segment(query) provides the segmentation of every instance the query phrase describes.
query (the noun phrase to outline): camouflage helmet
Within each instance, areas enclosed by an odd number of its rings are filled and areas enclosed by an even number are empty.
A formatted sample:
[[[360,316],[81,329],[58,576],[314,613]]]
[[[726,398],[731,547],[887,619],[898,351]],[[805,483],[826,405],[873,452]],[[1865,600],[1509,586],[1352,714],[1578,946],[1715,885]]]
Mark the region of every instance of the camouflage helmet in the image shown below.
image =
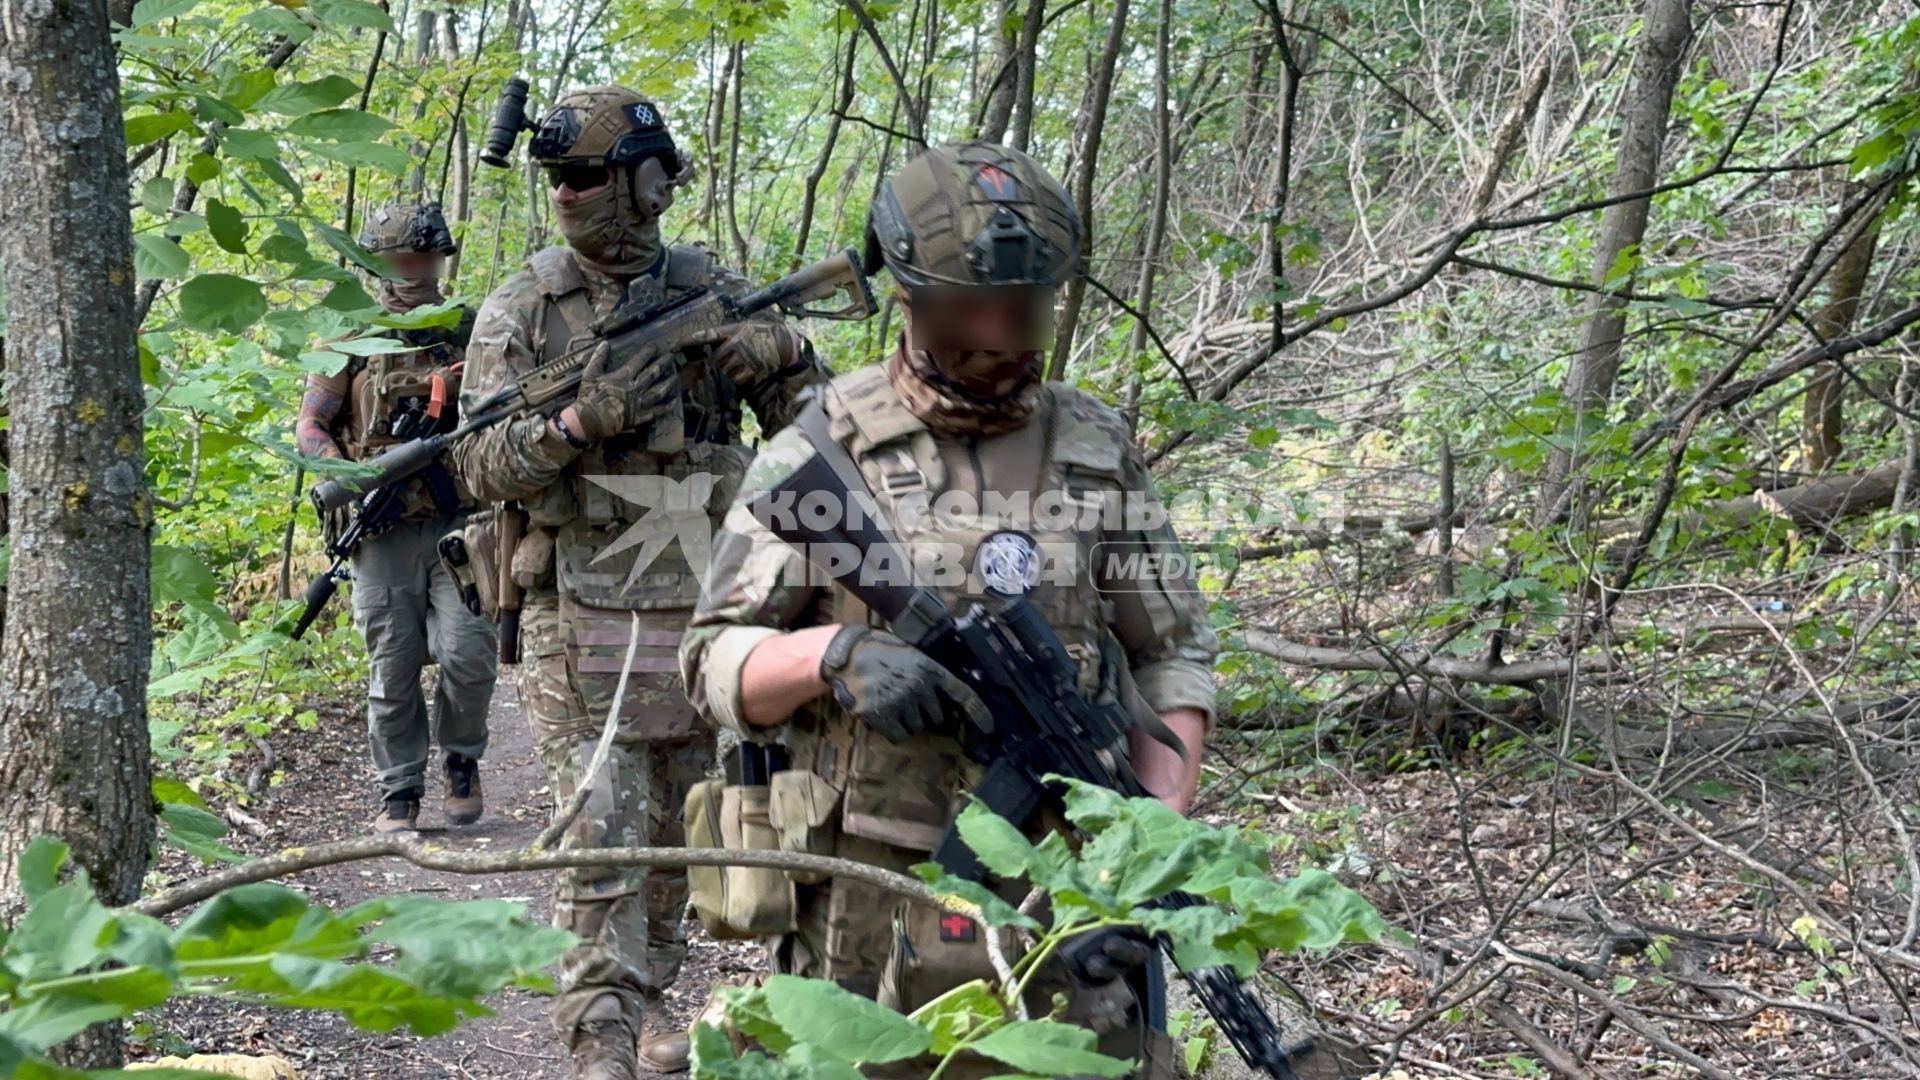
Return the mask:
[[[1081,271],[1082,225],[1063,187],[1040,165],[1021,151],[979,141],[930,149],[884,182],[869,212],[866,260],[868,272],[877,272],[882,259],[900,284],[910,289],[929,284],[1058,286]]]
[[[680,157],[659,109],[632,91],[620,86],[602,86],[573,91],[561,98],[538,126],[529,147],[530,158],[542,166],[585,165],[637,165],[650,158],[658,159],[667,177],[681,172]]]
[[[359,237],[360,246],[375,254],[399,250],[453,254],[458,250],[438,204],[402,202],[385,206],[370,213]]]

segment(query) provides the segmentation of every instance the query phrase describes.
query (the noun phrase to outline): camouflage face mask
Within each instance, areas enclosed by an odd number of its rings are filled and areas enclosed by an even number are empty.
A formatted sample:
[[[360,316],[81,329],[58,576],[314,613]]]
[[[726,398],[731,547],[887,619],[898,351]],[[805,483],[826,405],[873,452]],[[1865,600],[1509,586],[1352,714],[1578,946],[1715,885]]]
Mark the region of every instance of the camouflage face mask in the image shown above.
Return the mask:
[[[554,204],[559,229],[582,261],[606,273],[618,276],[633,276],[645,272],[657,262],[662,249],[657,210],[661,202],[650,193],[637,191],[639,169],[616,168],[613,181],[589,197],[565,205],[556,200]]]
[[[1044,354],[1034,351],[967,350],[938,356],[928,351],[910,348],[904,340],[887,367],[890,383],[910,412],[934,431],[949,434],[995,435],[1014,430],[1028,423],[1037,405],[1042,388],[1039,367]]]
[[[383,308],[392,313],[399,314],[424,306],[443,302],[444,298],[437,278],[396,279],[380,278],[377,299]]]

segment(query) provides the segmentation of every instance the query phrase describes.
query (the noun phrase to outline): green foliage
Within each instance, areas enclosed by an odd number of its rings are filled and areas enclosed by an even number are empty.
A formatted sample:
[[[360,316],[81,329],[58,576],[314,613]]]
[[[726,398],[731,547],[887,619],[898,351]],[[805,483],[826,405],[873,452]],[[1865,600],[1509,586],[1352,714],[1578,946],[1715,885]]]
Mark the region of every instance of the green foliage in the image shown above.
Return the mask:
[[[828,982],[774,975],[764,986],[722,991],[728,1021],[768,1052],[737,1056],[727,1039],[709,1026],[695,1032],[695,1076],[747,1080],[805,1075],[856,1076],[854,1066],[929,1055],[938,1060],[934,1076],[963,1054],[983,1056],[1028,1076],[1124,1076],[1133,1065],[1097,1053],[1093,1032],[1045,1017],[1021,1020],[1013,1002],[1027,1000],[1032,980],[1062,943],[1077,935],[1118,926],[1138,926],[1170,939],[1180,966],[1193,969],[1225,964],[1249,978],[1266,951],[1327,950],[1346,943],[1376,941],[1388,928],[1364,899],[1317,870],[1277,883],[1268,874],[1264,837],[1209,827],[1178,814],[1154,799],[1128,799],[1096,786],[1066,781],[1065,815],[1089,839],[1077,846],[1057,832],[1032,843],[1008,822],[971,803],[957,819],[961,836],[996,876],[1025,879],[1048,894],[1052,923],[1044,927],[973,883],[951,878],[931,864],[916,869],[948,901],[996,928],[1020,929],[1033,935],[1032,946],[1013,960],[1011,986],[979,979],[957,987],[905,1017]],[[1148,905],[1172,892],[1191,892],[1217,904],[1167,910]],[[1186,1017],[1187,1057],[1196,1062],[1207,1053],[1208,1035]]]
[[[478,999],[508,986],[547,987],[544,968],[573,942],[571,935],[527,922],[520,905],[501,901],[444,902],[416,897],[376,900],[336,914],[278,883],[255,883],[232,888],[200,906],[176,928],[134,911],[101,905],[83,869],[75,868],[62,880],[68,849],[55,840],[35,840],[19,860],[20,881],[29,906],[0,949],[0,1075],[55,1078],[120,1076],[118,1072],[78,1073],[53,1066],[40,1055],[92,1024],[130,1016],[182,995],[213,996],[257,1004],[336,1011],[358,1027],[383,1032],[406,1026],[422,1036],[445,1032],[463,1019],[490,1014]],[[368,959],[376,950],[385,955],[379,964]]]

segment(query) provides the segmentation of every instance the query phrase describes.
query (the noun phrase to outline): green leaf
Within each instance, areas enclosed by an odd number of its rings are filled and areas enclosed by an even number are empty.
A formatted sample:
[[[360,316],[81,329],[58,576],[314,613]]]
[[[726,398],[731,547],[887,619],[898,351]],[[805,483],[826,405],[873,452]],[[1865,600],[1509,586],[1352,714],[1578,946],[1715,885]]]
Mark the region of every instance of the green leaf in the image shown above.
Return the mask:
[[[202,797],[184,782],[168,777],[156,775],[152,780],[151,789],[156,802],[167,804],[183,804],[205,809],[207,805]]]
[[[1095,1051],[1096,1037],[1089,1029],[1048,1021],[1018,1021],[989,1033],[970,1045],[970,1049],[1030,1073],[1048,1076],[1090,1075],[1114,1077],[1124,1076],[1134,1069],[1133,1063],[1099,1054]]]
[[[90,1002],[83,998],[64,995],[55,995],[36,999],[0,1015],[0,1036],[10,1037],[32,1050],[43,1050],[65,1041],[93,1024],[120,1018],[134,1011],[115,1003]],[[64,1072],[44,1072],[37,1074],[24,1070],[7,1076],[80,1077],[84,1080],[83,1074]]]
[[[990,871],[1003,878],[1027,876],[1035,859],[1035,848],[1016,827],[978,802],[970,801],[956,819],[961,837]]]
[[[303,372],[325,376],[333,376],[345,370],[350,361],[349,357],[343,354],[324,350],[302,351],[295,360],[298,366]]]
[[[36,836],[18,860],[18,877],[23,894],[30,904],[57,887],[59,873],[69,854],[68,845],[54,838],[45,836]]]
[[[259,286],[253,281],[230,274],[203,274],[188,281],[180,288],[177,298],[181,320],[192,328],[212,333],[239,333],[257,321],[267,311],[267,303]]]
[[[247,857],[218,842],[227,833],[227,827],[221,819],[198,807],[179,803],[168,803],[161,806],[162,839],[206,862],[242,863],[248,861]]]
[[[185,276],[190,268],[190,259],[185,250],[175,241],[157,233],[141,233],[134,236],[135,249],[134,254],[135,269],[138,277],[149,280],[177,279]]]
[[[177,133],[196,129],[193,117],[184,111],[168,111],[130,117],[124,123],[127,147],[135,147],[163,139]]]
[[[996,927],[1019,927],[1038,933],[1044,929],[1037,919],[1022,913],[1015,907],[982,884],[948,875],[937,863],[917,864],[912,870],[926,880],[935,894],[944,897],[955,897],[978,909],[980,916],[988,925]]]
[[[142,184],[139,197],[142,208],[152,215],[163,218],[169,215],[174,194],[174,185],[171,178],[158,176],[149,179]]]
[[[274,5],[268,5],[239,18],[239,23],[261,31],[265,34],[283,36],[297,43],[304,42],[313,35],[313,28],[291,11]]]
[[[320,221],[313,221],[313,225],[327,245],[336,252],[376,277],[385,276],[388,271],[384,265],[361,247],[354,239],[338,228]]]
[[[463,1018],[491,1015],[490,1011],[474,1000],[428,994],[392,972],[363,964],[349,965],[297,955],[275,955],[271,962],[272,973],[284,981],[285,989],[272,993],[274,1003],[283,1007],[328,1010],[340,1013],[358,1028],[384,1033],[406,1025],[418,1036],[433,1036],[450,1030]]]
[[[807,1043],[831,1047],[845,1060],[855,1063],[882,1063],[913,1057],[928,1049],[932,1036],[928,1031],[898,1013],[828,981],[773,974],[765,983],[766,1001],[775,1020],[789,1032],[803,1033]]]
[[[435,305],[427,305],[402,313],[392,313],[382,309],[368,320],[375,325],[398,329],[419,329],[457,326],[468,313],[468,309],[456,297]]]
[[[355,356],[370,356],[419,351],[417,347],[396,339],[381,337],[366,337],[331,341],[326,346],[329,350]]]
[[[931,1052],[943,1056],[950,1052],[960,1043],[990,1025],[998,1023],[1005,1019],[1004,1006],[985,979],[975,979],[953,988],[911,1013],[909,1019],[932,1033]]]
[[[102,957],[113,933],[113,913],[96,899],[86,875],[77,871],[72,880],[43,892],[19,921],[0,956],[8,970],[28,981],[59,977],[84,969]]]
[[[389,172],[399,172],[405,169],[413,160],[407,152],[396,147],[374,142],[343,142],[337,143],[319,142],[310,144],[312,151],[319,156],[352,167],[364,167],[380,169]]]
[[[261,110],[282,115],[299,116],[336,106],[359,92],[358,84],[343,76],[332,75],[314,81],[276,86],[261,96],[255,106]]]
[[[202,185],[220,174],[222,166],[218,158],[208,153],[196,152],[191,158],[184,172],[187,179],[197,185]]]
[[[204,217],[195,213],[183,212],[178,214],[174,214],[163,228],[164,235],[175,238],[191,235],[204,229],[206,224]]]
[[[353,108],[340,108],[309,114],[290,122],[285,129],[289,134],[340,141],[365,141],[375,139],[397,125],[383,117]]]
[[[134,29],[143,29],[161,21],[179,17],[188,13],[198,6],[199,0],[139,0],[132,10],[130,26]]]
[[[305,896],[277,883],[254,883],[226,890],[196,909],[173,934],[177,953],[182,962],[240,958],[279,951],[331,958],[356,955],[361,948],[357,933],[323,908],[317,907]]]
[[[366,934],[369,940],[393,946],[400,951],[392,970],[432,996],[483,998],[508,985],[540,986],[546,983],[545,969],[578,941],[571,933],[528,921],[523,904],[498,900],[481,900],[451,903],[420,897],[392,897],[342,914],[344,922],[380,919]]]
[[[266,160],[278,158],[280,148],[273,133],[241,128],[228,128],[220,132],[221,143],[230,157]]]
[[[310,11],[323,22],[337,26],[359,27],[395,33],[395,26],[390,15],[373,4],[360,0],[313,0]]]
[[[375,309],[375,302],[356,281],[340,281],[321,299],[321,306],[328,310],[342,312],[360,312]]]
[[[275,71],[262,67],[256,67],[237,71],[223,79],[219,85],[218,96],[233,108],[246,111],[254,108],[264,95],[275,87],[277,78]]]
[[[209,231],[218,246],[231,253],[243,255],[247,254],[246,240],[248,227],[240,212],[220,199],[209,199],[206,211]]]

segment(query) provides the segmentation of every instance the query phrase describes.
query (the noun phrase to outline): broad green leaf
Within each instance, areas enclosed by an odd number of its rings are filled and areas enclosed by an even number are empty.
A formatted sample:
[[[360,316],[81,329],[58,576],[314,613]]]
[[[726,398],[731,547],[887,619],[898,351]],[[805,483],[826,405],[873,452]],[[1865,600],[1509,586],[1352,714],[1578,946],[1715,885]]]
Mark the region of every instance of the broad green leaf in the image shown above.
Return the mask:
[[[379,922],[368,929],[367,939],[400,949],[392,969],[427,993],[440,996],[480,998],[509,985],[545,985],[545,970],[578,941],[572,934],[527,920],[523,904],[492,899],[450,903],[419,897],[395,897],[379,902]],[[365,916],[357,911],[341,915],[351,923]]]
[[[329,912],[317,906],[305,896],[277,883],[254,883],[226,890],[197,908],[173,933],[177,954],[182,963],[245,958],[279,951],[332,959],[356,955],[362,950],[359,937]]]
[[[174,195],[174,183],[170,177],[157,176],[144,181],[141,187],[139,198],[142,209],[155,216],[164,218],[171,213],[171,205]]]
[[[1004,1006],[985,979],[975,979],[950,990],[912,1012],[908,1018],[929,1031],[932,1037],[930,1051],[937,1055],[945,1055],[961,1042],[987,1026],[1005,1020]]]
[[[320,21],[337,26],[361,27],[395,33],[395,26],[390,15],[375,5],[364,0],[312,0],[311,11]]]
[[[191,158],[184,172],[187,179],[197,185],[203,184],[220,174],[222,167],[220,159],[211,154],[196,152]]]
[[[291,11],[275,5],[270,5],[255,10],[240,18],[239,23],[261,31],[265,34],[283,36],[297,43],[305,41],[313,35],[313,28]]]
[[[277,233],[258,243],[256,251],[259,255],[277,262],[288,264],[296,264],[309,259],[309,251],[305,241]]]
[[[457,326],[469,311],[459,299],[454,298],[435,305],[427,305],[402,313],[391,313],[383,309],[369,320],[373,325],[398,329],[418,329]]]
[[[162,805],[160,812],[163,840],[207,862],[243,863],[249,860],[218,841],[227,833],[227,827],[221,819],[198,807],[177,803]]]
[[[19,921],[0,956],[8,969],[26,981],[56,977],[82,970],[101,958],[112,935],[113,914],[94,897],[90,882],[84,873],[76,873],[72,879],[42,893]]]
[[[308,373],[329,376],[335,375],[345,370],[351,359],[344,354],[325,350],[301,352],[296,361],[300,369]]]
[[[358,93],[358,85],[344,76],[332,75],[308,82],[285,84],[277,86],[263,94],[255,104],[261,110],[282,115],[299,116],[325,109],[330,109]]]
[[[776,974],[768,979],[765,988],[769,1011],[785,1030],[800,1034],[808,1043],[830,1047],[851,1063],[882,1063],[914,1057],[931,1046],[931,1033],[893,1010],[853,993],[832,982]]]
[[[323,308],[338,312],[364,312],[370,310],[378,310],[373,300],[356,281],[339,281],[322,299],[321,304]]]
[[[326,345],[329,350],[355,356],[371,356],[418,351],[418,347],[396,339],[381,337],[367,337],[331,341]]]
[[[139,0],[132,10],[130,26],[134,29],[143,29],[163,20],[179,17],[191,12],[201,0]]]
[[[277,158],[280,149],[273,133],[241,128],[227,128],[220,133],[221,142],[229,156],[264,160]]]
[[[167,237],[178,238],[194,234],[205,228],[206,224],[204,217],[196,213],[183,212],[172,216],[162,230]]]
[[[328,246],[351,262],[375,276],[385,276],[387,271],[384,265],[359,245],[354,239],[338,228],[320,221],[313,221],[312,225]]]
[[[240,211],[219,199],[209,199],[206,210],[209,231],[218,246],[232,254],[247,255],[246,241],[248,227]]]
[[[195,97],[195,110],[202,122],[211,123],[216,122],[230,126],[236,126],[246,122],[246,113],[240,108],[213,95],[202,94]]]
[[[766,992],[762,985],[716,987],[712,992],[723,1008],[727,1021],[753,1044],[775,1055],[785,1055],[797,1041],[774,1017],[768,1005]]]
[[[1017,1021],[989,1033],[970,1045],[971,1050],[1030,1073],[1048,1076],[1090,1075],[1114,1077],[1124,1076],[1133,1070],[1133,1063],[1099,1054],[1095,1049],[1096,1036],[1088,1029],[1050,1021]]]
[[[168,111],[131,117],[125,120],[125,135],[128,148],[135,147],[160,140],[180,132],[194,130],[196,126],[192,115],[181,111]]]
[[[341,141],[365,141],[375,139],[397,125],[383,117],[353,108],[337,108],[303,116],[289,123],[285,129],[289,134]]]
[[[959,834],[988,870],[1003,878],[1014,878],[1028,875],[1034,861],[1034,847],[1014,825],[987,809],[983,804],[970,801],[957,818]]]
[[[304,191],[298,180],[275,158],[260,158],[255,164],[278,186],[289,193],[297,204],[304,200]]]
[[[134,253],[135,269],[138,277],[149,280],[177,279],[185,276],[190,268],[190,260],[186,251],[175,241],[157,233],[141,233],[134,236],[135,249]]]
[[[461,1019],[490,1015],[491,1011],[474,1000],[428,994],[391,971],[364,964],[349,965],[297,955],[275,955],[271,962],[272,973],[284,981],[287,989],[273,994],[274,1003],[286,1007],[337,1011],[357,1027],[383,1033],[406,1025],[418,1036],[432,1036],[451,1030]]]
[[[396,147],[374,142],[316,142],[309,144],[312,151],[319,156],[352,167],[370,167],[392,172],[403,171],[413,160],[407,152]]]
[[[262,67],[255,67],[234,72],[221,81],[218,92],[220,98],[234,108],[242,110],[252,110],[263,96],[275,87],[277,78],[275,71]]]
[[[35,1051],[45,1050],[64,1041],[93,1024],[120,1018],[134,1011],[116,1003],[92,1002],[84,998],[57,995],[36,999],[0,1014],[0,1036],[9,1037]],[[76,1073],[56,1072],[37,1075],[57,1077],[84,1075]],[[27,1077],[35,1074],[23,1070],[7,1076]]]
[[[25,898],[31,903],[57,887],[59,873],[69,854],[68,846],[55,838],[37,835],[29,844],[18,860],[18,879]]]
[[[260,287],[253,281],[230,274],[203,274],[186,282],[177,294],[180,316],[186,325],[203,331],[237,333],[252,325],[266,312],[267,304]]]
[[[205,809],[207,805],[202,796],[184,782],[168,777],[156,775],[152,781],[152,792],[156,802],[184,804]]]

